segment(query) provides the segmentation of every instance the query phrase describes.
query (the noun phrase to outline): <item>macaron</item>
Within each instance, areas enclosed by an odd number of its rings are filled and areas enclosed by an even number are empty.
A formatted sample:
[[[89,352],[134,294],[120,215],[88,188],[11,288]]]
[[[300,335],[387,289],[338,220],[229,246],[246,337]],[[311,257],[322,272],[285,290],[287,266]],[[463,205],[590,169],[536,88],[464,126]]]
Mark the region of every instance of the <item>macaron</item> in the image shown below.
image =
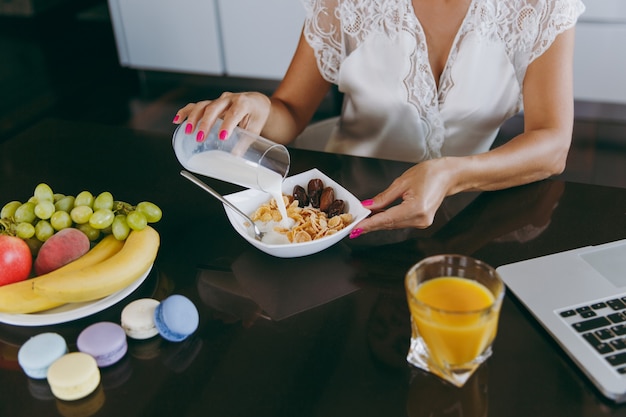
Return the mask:
[[[66,341],[61,335],[51,332],[45,332],[32,337],[21,346],[18,352],[18,362],[21,367],[28,376],[35,379],[45,379],[50,365],[68,352],[68,347]]]
[[[90,355],[80,352],[73,352],[65,355],[58,359],[49,367],[47,378],[52,392],[57,399],[68,401],[78,400],[87,396],[96,390],[100,383],[100,371],[94,358]]]
[[[127,345],[126,334],[120,325],[112,322],[103,321],[95,323],[85,328],[79,335],[77,339],[77,347],[79,351],[90,355],[95,359],[98,367],[102,368],[112,365],[120,360],[125,354],[127,350]]]
[[[121,325],[128,337],[140,340],[148,339],[159,334],[154,321],[154,312],[159,303],[156,299],[144,298],[135,300],[123,308],[121,315]]]
[[[159,333],[164,339],[174,342],[179,342],[184,340],[194,332],[198,328],[199,320],[199,314],[197,309],[193,302],[183,295],[173,294],[162,301],[155,310],[154,320]]]

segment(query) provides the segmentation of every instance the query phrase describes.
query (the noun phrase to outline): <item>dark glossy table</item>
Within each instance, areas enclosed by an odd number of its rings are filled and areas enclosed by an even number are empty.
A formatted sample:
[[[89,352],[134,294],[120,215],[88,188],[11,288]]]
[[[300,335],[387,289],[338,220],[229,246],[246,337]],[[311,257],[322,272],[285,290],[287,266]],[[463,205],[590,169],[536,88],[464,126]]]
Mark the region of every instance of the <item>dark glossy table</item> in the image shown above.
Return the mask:
[[[298,259],[277,259],[255,250],[230,228],[221,204],[179,175],[180,167],[173,154],[169,136],[113,127],[49,119],[0,145],[0,203],[29,197],[38,182],[47,182],[56,191],[74,195],[81,191],[111,191],[116,198],[132,202],[151,200],[162,206],[164,217],[155,227],[163,240],[154,269],[146,281],[126,300],[92,316],[59,325],[32,328],[0,324],[0,416],[354,416],[595,416],[626,416],[626,407],[606,402],[553,341],[510,294],[506,298],[493,355],[462,389],[453,388],[405,364],[410,328],[403,286],[404,271],[427,255],[446,252],[469,254],[494,266],[590,244],[599,244],[626,237],[626,189],[547,181],[503,191],[457,196],[447,199],[431,229],[372,233],[351,241],[347,239],[320,254]],[[161,299],[174,292],[191,297],[200,312],[200,329],[183,343],[166,342],[158,337],[142,342],[130,341],[127,356],[118,364],[102,370],[102,384],[93,395],[73,403],[55,400],[45,381],[30,380],[19,368],[15,359],[20,345],[30,336],[46,330],[62,333],[74,351],[77,333],[92,322],[103,320],[119,321],[120,310],[132,299],[147,296]],[[409,165],[393,162],[292,150],[292,175],[315,166],[363,199],[372,196]],[[210,179],[204,179],[223,194],[239,190],[236,186]]]

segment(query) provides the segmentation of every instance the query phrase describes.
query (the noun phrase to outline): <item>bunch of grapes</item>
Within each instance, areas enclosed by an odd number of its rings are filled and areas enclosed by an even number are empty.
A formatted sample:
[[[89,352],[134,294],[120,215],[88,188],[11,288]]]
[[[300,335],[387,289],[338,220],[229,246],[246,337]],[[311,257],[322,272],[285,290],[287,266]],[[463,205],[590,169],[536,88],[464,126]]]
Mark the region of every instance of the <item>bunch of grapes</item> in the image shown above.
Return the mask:
[[[33,196],[26,202],[14,201],[9,202],[3,206],[0,212],[0,228],[25,240],[35,239],[40,242],[44,242],[55,233],[66,228],[73,227],[83,231],[91,241],[97,240],[104,234],[113,234],[117,240],[125,240],[129,234],[131,230],[141,230],[146,227],[148,223],[158,222],[162,216],[162,210],[155,204],[147,201],[141,202],[134,206],[126,202],[114,200],[113,195],[106,191],[94,196],[90,191],[83,191],[75,196],[54,193],[49,185],[42,183],[36,186]]]

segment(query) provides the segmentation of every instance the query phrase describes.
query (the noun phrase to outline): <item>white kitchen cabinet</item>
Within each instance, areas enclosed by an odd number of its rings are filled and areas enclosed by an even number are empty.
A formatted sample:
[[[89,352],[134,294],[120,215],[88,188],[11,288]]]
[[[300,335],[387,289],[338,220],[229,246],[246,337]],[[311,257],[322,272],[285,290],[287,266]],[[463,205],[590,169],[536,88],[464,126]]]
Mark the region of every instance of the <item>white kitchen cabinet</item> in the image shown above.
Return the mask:
[[[110,12],[121,66],[144,70],[155,70],[213,75],[222,75],[224,70],[217,10],[215,0],[161,0],[157,2],[150,0],[108,0]]]
[[[301,1],[294,0],[218,0],[224,52],[226,74],[231,76],[272,79],[282,79],[288,67],[298,42],[305,16],[305,11]]]
[[[574,60],[574,95],[577,100],[608,103],[626,104],[626,0],[590,0],[585,2],[586,10],[579,20],[576,30],[576,40]]]
[[[139,70],[155,70],[276,80],[282,79],[297,45],[305,14],[303,4],[297,0],[164,0],[157,2],[150,0],[108,0],[110,13],[121,65]]]

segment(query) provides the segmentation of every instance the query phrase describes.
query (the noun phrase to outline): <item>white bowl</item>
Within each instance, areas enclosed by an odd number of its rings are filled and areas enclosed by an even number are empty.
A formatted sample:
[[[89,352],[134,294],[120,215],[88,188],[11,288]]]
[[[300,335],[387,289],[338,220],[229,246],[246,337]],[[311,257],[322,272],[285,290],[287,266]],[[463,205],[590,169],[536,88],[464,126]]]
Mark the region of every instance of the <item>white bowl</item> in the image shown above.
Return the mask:
[[[249,227],[245,225],[246,221],[227,206],[224,206],[228,218],[236,231],[251,244],[264,252],[277,257],[286,258],[301,257],[319,252],[335,244],[348,235],[355,225],[369,215],[370,210],[364,208],[357,198],[336,182],[317,169],[311,170],[286,178],[283,183],[283,193],[291,195],[295,185],[300,185],[306,189],[308,182],[315,178],[321,179],[325,186],[333,187],[336,199],[344,200],[347,212],[351,213],[354,221],[348,226],[334,234],[313,241],[298,243],[270,244],[256,240]],[[250,216],[256,211],[259,206],[269,201],[271,197],[265,192],[251,189],[223,196],[242,211]]]

